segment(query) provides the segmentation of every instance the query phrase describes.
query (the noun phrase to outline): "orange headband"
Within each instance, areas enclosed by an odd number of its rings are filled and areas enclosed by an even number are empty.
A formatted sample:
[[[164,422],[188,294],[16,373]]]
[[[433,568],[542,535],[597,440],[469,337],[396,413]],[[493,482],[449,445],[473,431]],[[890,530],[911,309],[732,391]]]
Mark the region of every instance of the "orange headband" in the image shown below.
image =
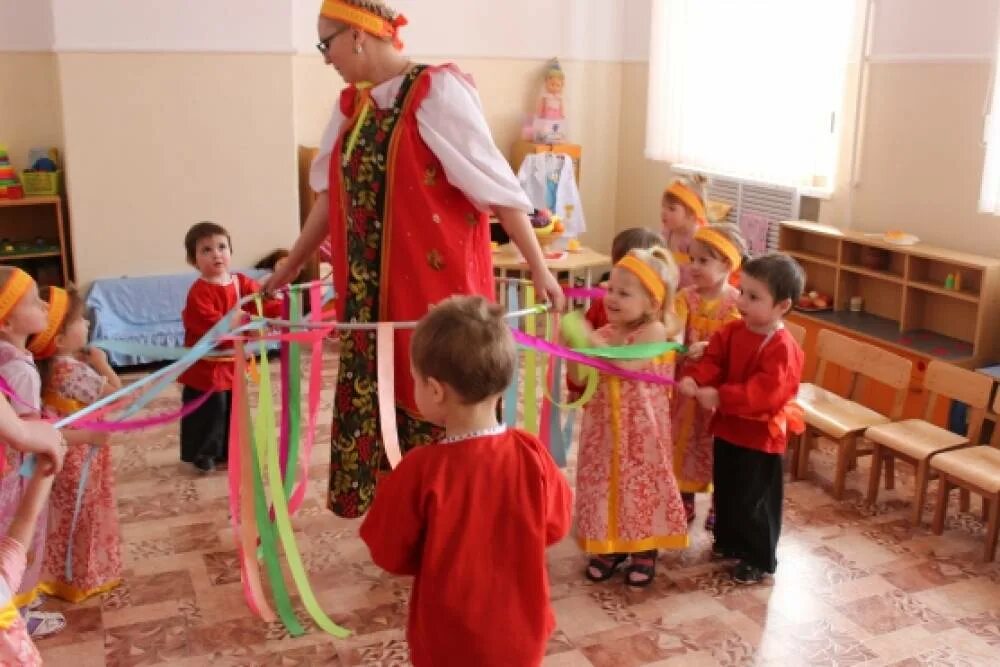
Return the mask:
[[[69,299],[67,292],[63,289],[56,287],[50,287],[48,321],[46,329],[40,333],[33,336],[26,347],[36,359],[45,359],[52,356],[55,352],[55,339],[63,325],[68,311]]]
[[[694,214],[700,226],[707,224],[706,208],[700,197],[693,191],[682,183],[681,181],[675,180],[664,190],[664,195],[670,194],[674,196],[687,206]]]
[[[732,270],[734,271],[740,268],[742,261],[742,257],[740,253],[733,243],[722,234],[713,229],[706,227],[701,227],[695,233],[693,239],[709,246],[715,249],[725,257],[729,263]]]
[[[0,320],[6,319],[17,304],[34,283],[33,278],[20,268],[14,268],[12,274],[0,289]]]
[[[639,259],[631,255],[627,255],[615,265],[617,267],[622,268],[634,274],[648,291],[653,295],[657,302],[663,304],[666,292],[666,288],[660,276],[651,268]]]
[[[321,16],[348,24],[380,38],[386,38],[391,39],[393,46],[398,50],[402,49],[403,45],[398,36],[398,29],[408,24],[407,18],[399,13],[394,19],[388,20],[370,11],[349,4],[343,0],[324,0],[320,12]]]

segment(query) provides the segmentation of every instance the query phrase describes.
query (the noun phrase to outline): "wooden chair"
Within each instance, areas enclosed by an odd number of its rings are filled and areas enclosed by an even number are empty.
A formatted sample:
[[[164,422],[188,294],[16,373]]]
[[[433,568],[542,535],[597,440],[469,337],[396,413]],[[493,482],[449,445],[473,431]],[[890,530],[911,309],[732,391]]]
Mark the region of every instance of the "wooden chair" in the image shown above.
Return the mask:
[[[867,502],[872,505],[876,502],[883,461],[900,459],[915,467],[915,492],[911,520],[914,525],[920,525],[932,457],[943,452],[978,443],[992,389],[993,380],[985,375],[934,360],[928,365],[924,383],[927,400],[923,419],[909,419],[893,423],[874,426],[865,431],[865,438],[872,443],[872,464],[869,479]],[[965,435],[960,435],[930,423],[939,399],[957,400],[969,406],[968,428]]]
[[[798,465],[800,449],[801,436],[789,434],[787,445],[788,464],[787,468],[793,478],[795,477]],[[806,329],[802,326],[792,322],[785,320],[783,324],[801,348],[805,347]]]
[[[837,463],[833,486],[833,496],[837,499],[842,498],[848,470],[856,465],[857,458],[871,452],[864,444],[863,433],[868,428],[900,419],[912,373],[912,363],[906,359],[875,346],[860,342],[824,328],[817,337],[816,353],[819,359],[815,384],[802,384],[796,399],[803,411],[806,428],[798,447],[797,476],[802,479],[807,471],[809,451],[815,438],[823,437],[833,442],[837,450]],[[856,402],[863,392],[867,379],[873,379],[896,390],[889,416],[883,415]],[[849,372],[848,389],[844,397],[821,387],[830,364],[834,364]],[[893,477],[890,464],[887,468],[887,486],[891,489]]]
[[[806,330],[803,326],[787,321],[784,321],[784,326],[800,346],[804,348],[806,335]]]
[[[930,466],[939,476],[937,500],[932,526],[934,533],[940,535],[943,531],[949,493],[956,486],[963,491],[978,494],[983,498],[983,513],[987,526],[984,556],[986,562],[993,560],[996,551],[1000,526],[1000,423],[994,421],[994,432],[991,445],[972,446],[939,454],[931,459]],[[1000,413],[1000,392],[993,407],[993,413]]]

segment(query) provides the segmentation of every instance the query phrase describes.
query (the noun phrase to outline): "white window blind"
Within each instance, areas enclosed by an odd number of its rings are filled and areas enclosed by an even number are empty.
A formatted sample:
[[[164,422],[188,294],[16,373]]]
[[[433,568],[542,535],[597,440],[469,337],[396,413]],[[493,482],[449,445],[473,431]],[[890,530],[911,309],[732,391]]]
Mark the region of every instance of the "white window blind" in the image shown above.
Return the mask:
[[[856,0],[652,0],[646,157],[715,173],[798,187],[829,189],[835,181],[839,129],[847,62],[855,31]]]

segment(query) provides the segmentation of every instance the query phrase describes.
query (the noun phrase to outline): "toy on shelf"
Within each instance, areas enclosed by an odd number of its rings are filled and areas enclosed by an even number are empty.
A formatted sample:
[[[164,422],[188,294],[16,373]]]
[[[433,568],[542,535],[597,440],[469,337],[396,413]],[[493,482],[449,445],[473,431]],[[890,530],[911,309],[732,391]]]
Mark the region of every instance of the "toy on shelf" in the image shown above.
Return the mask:
[[[21,172],[21,179],[26,193],[32,195],[57,195],[60,191],[60,185],[59,154],[57,148],[44,148],[36,147],[29,150],[28,162],[32,167]]]
[[[557,58],[553,59],[546,70],[543,87],[533,124],[533,139],[538,142],[549,144],[557,144],[566,141],[565,126],[565,110],[563,100],[563,92],[565,84],[565,76]]]
[[[24,195],[24,191],[11,165],[7,148],[3,145],[0,145],[0,199],[21,199]]]

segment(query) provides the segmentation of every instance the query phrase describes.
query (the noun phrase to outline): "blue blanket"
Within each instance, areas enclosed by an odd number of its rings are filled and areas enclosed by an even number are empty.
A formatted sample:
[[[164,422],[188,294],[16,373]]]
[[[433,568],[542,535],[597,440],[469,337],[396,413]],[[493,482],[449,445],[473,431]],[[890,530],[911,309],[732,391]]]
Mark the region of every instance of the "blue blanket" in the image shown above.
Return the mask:
[[[187,294],[198,274],[191,272],[170,275],[100,279],[93,282],[86,298],[86,305],[92,321],[91,339],[116,340],[170,346],[183,346],[184,332],[181,314],[186,302]],[[116,366],[126,366],[154,362],[159,359],[109,352],[109,361]],[[268,272],[249,268],[239,272],[258,280],[262,279]]]

